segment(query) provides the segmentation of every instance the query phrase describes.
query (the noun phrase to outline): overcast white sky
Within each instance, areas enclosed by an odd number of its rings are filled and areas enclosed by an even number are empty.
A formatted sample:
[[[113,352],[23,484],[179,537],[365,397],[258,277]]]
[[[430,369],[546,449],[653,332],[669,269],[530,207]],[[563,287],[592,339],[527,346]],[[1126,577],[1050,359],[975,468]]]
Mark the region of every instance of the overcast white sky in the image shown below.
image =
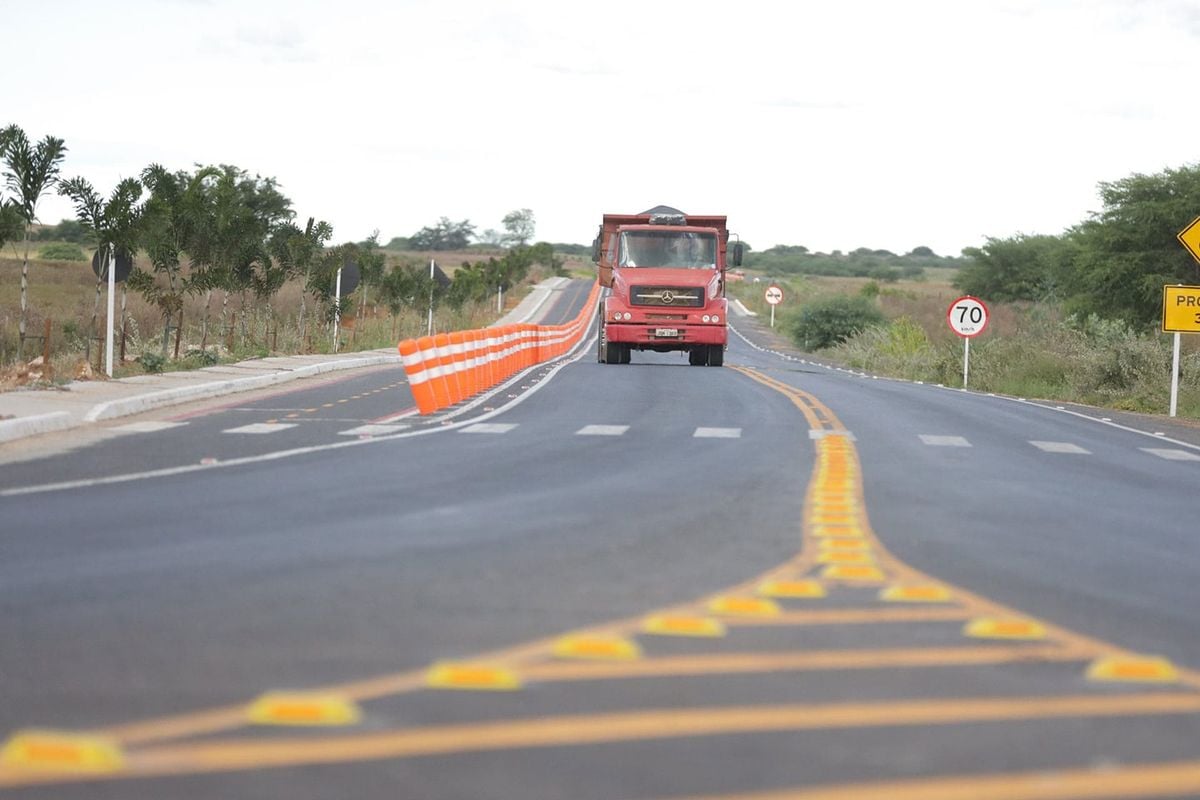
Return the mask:
[[[690,2],[519,0],[388,1],[206,0],[84,2],[0,0],[7,76],[0,87],[0,124],[17,123],[33,138],[59,135],[69,147],[64,176],[82,175],[104,193],[152,161],[180,170],[196,163],[229,163],[277,179],[301,219],[313,215],[333,223],[336,241],[407,235],[443,216],[498,230],[508,210],[532,208],[540,240],[589,243],[603,212],[631,213],[662,203],[696,213],[726,213],[732,230],[757,249],[788,243],[823,251],[869,247],[904,252],[923,244],[944,255],[1015,233],[1058,233],[1099,208],[1096,183],[1200,161],[1200,5],[1194,0],[956,0],[889,0]],[[49,196],[38,209],[43,222],[74,215],[63,199]]]

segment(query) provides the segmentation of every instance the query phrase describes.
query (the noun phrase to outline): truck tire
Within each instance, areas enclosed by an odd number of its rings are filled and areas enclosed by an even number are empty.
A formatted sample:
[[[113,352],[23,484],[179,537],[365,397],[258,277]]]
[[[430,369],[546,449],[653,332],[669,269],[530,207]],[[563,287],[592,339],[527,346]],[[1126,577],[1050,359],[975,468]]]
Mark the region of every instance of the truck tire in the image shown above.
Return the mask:
[[[710,345],[708,348],[708,356],[707,360],[708,366],[719,367],[723,366],[725,345]]]
[[[606,363],[606,352],[607,348],[606,344],[605,327],[603,318],[598,315],[598,331],[597,362],[602,364]]]
[[[697,346],[688,351],[688,356],[689,364],[693,366],[703,366],[707,364],[708,360],[708,346]]]

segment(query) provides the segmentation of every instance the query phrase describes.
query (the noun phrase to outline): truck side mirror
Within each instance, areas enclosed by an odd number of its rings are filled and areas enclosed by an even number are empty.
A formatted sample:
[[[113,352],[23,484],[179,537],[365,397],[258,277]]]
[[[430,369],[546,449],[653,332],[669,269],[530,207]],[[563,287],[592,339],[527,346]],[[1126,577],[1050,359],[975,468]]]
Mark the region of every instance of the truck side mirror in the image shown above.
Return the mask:
[[[742,266],[743,254],[743,246],[740,242],[736,242],[733,249],[733,266],[738,267]]]
[[[593,262],[598,263],[600,262],[602,253],[601,248],[601,238],[599,235],[593,240],[592,257]]]

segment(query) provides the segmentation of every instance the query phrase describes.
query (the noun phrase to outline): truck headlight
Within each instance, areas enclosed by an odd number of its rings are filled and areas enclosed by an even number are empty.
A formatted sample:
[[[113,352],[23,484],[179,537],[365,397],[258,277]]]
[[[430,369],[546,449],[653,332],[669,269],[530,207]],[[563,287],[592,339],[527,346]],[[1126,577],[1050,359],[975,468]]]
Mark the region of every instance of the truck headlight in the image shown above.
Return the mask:
[[[701,317],[703,323],[709,323],[713,320],[712,319],[709,315],[706,314]]]

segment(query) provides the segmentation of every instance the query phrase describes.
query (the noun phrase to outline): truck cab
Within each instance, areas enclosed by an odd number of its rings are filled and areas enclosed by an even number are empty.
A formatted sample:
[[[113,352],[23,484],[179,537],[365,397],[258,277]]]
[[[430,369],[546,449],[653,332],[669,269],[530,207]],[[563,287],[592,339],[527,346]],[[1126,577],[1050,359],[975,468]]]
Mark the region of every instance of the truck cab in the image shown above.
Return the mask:
[[[727,340],[725,281],[728,235],[725,216],[689,216],[673,208],[660,206],[638,215],[606,215],[592,249],[601,284],[611,290],[601,303],[598,315],[598,362],[612,364],[629,364],[633,350],[664,352],[687,351],[690,365],[722,366]],[[733,266],[741,266],[741,245],[734,243]]]

